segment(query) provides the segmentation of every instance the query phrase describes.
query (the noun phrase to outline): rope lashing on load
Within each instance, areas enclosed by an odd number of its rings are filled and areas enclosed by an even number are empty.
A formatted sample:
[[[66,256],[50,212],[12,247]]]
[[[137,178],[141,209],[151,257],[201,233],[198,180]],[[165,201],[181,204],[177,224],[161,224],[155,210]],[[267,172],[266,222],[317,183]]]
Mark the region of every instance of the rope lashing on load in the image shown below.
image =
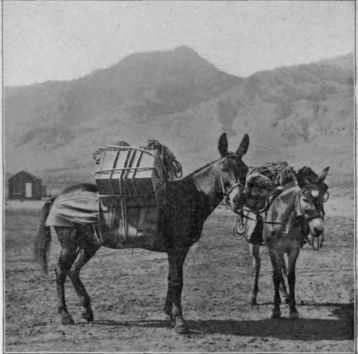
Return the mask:
[[[169,172],[173,172],[176,178],[181,178],[182,176],[182,166],[175,156],[165,145],[161,144],[158,140],[153,139],[148,141],[148,145],[144,148],[148,149],[155,148],[159,148],[161,152],[161,160],[163,167],[167,174],[169,174]]]
[[[148,145],[142,148],[145,149],[160,149],[160,162],[164,170],[168,175],[171,171],[177,179],[181,178],[183,174],[182,166],[175,156],[166,146],[162,144],[157,140],[153,139],[148,141]],[[93,159],[98,166],[101,159],[103,148],[99,148],[92,155]],[[116,146],[130,146],[126,141],[121,141],[116,144]]]

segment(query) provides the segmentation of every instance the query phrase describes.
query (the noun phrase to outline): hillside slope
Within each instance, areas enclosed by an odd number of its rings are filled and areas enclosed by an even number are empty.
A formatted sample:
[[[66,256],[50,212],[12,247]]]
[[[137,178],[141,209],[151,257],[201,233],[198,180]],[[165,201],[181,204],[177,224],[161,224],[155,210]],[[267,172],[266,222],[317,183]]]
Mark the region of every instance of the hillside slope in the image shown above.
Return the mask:
[[[182,162],[186,173],[217,157],[217,139],[222,131],[228,131],[232,150],[236,147],[244,133],[250,133],[251,145],[246,159],[250,165],[256,165],[272,160],[288,160],[295,165],[309,164],[318,169],[331,164],[333,174],[352,174],[354,128],[353,54],[314,63],[259,72],[245,79],[223,73],[188,47],[180,47],[171,51],[134,54],[125,58],[116,65],[106,69],[96,71],[80,79],[63,82],[51,82],[23,87],[5,89],[5,165],[7,174],[15,173],[24,168],[42,177],[51,189],[85,180],[93,180],[94,165],[91,156],[93,151],[104,144],[125,140],[137,145],[144,145],[149,138],[156,138],[168,145]]]

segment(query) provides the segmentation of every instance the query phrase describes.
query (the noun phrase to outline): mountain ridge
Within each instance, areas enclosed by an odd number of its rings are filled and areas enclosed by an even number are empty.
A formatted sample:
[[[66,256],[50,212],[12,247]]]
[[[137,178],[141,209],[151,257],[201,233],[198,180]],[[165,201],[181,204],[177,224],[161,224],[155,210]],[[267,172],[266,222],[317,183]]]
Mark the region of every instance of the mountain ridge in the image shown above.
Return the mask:
[[[251,143],[248,155],[248,162],[255,165],[272,160],[289,160],[296,164],[303,163],[321,166],[322,154],[329,149],[332,156],[327,156],[327,161],[350,173],[348,160],[341,166],[335,159],[337,152],[353,159],[354,94],[353,56],[350,66],[350,54],[326,59],[313,63],[262,71],[245,78],[236,77],[221,71],[189,47],[181,47],[170,51],[138,53],[129,56],[109,68],[97,70],[83,77],[68,81],[54,81],[18,88],[5,88],[5,151],[6,173],[15,173],[24,167],[44,177],[46,183],[53,187],[93,178],[94,168],[91,153],[103,144],[126,140],[137,145],[144,145],[149,138],[156,138],[169,146],[182,162],[187,172],[217,156],[216,145],[218,137],[222,131],[227,131],[231,141],[239,141],[244,133],[250,133]],[[336,145],[327,147],[327,143],[334,141]],[[315,154],[308,153],[314,148]]]

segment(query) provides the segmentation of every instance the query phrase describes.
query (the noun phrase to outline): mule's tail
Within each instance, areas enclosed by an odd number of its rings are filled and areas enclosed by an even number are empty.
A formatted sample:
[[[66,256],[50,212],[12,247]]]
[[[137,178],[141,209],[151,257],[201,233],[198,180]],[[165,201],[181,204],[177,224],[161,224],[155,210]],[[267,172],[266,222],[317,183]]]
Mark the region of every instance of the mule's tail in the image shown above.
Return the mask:
[[[56,197],[53,197],[44,204],[42,211],[40,223],[38,232],[35,241],[33,252],[35,261],[36,261],[40,264],[41,268],[46,275],[48,271],[48,262],[49,248],[51,241],[51,235],[49,227],[45,227],[46,220],[49,214],[52,204]]]

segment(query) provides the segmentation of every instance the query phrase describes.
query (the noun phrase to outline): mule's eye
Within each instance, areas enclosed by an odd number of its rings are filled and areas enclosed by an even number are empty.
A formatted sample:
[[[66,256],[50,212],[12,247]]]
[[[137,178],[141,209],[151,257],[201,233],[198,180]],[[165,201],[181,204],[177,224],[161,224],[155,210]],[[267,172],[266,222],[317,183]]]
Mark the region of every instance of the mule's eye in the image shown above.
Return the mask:
[[[223,172],[228,173],[229,172],[229,168],[225,167],[223,167],[222,170]]]
[[[306,203],[308,203],[309,202],[307,198],[302,198],[302,201]]]

